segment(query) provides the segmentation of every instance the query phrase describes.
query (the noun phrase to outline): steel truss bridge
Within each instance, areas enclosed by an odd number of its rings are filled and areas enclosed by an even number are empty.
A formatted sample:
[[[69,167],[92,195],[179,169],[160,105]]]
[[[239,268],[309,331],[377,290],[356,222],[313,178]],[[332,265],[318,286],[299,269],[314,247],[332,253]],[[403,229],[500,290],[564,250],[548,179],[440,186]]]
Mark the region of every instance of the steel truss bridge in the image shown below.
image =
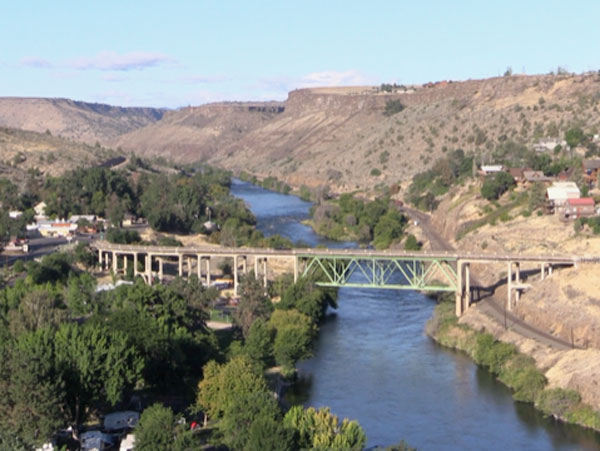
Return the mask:
[[[519,300],[520,292],[531,287],[521,281],[521,266],[538,267],[542,278],[552,274],[553,267],[564,266],[575,266],[581,263],[600,263],[600,256],[496,254],[475,254],[456,252],[432,252],[380,251],[368,249],[290,249],[232,248],[212,246],[190,247],[173,247],[112,244],[104,241],[96,241],[91,244],[98,252],[99,263],[106,270],[112,269],[113,273],[127,272],[128,262],[133,260],[133,275],[143,277],[148,284],[164,278],[163,266],[167,264],[178,265],[178,276],[197,274],[207,285],[211,285],[211,261],[215,259],[232,259],[234,293],[237,294],[239,276],[248,272],[253,264],[256,278],[262,276],[266,287],[268,280],[268,262],[276,260],[286,260],[295,280],[301,277],[315,277],[319,286],[334,287],[378,288],[432,292],[456,292],[456,313],[459,317],[470,305],[472,300],[470,268],[471,264],[504,264],[508,288],[507,305],[508,310]]]

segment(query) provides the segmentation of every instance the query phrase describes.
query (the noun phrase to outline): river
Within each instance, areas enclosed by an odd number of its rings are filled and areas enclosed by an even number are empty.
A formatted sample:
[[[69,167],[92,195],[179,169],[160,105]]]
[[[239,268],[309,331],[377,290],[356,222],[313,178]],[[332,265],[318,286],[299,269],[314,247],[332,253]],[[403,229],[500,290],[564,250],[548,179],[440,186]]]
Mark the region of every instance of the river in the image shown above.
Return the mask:
[[[338,297],[339,308],[331,312],[321,327],[313,358],[302,362],[298,366],[304,392],[304,406],[329,406],[336,415],[358,420],[366,432],[369,446],[397,444],[402,439],[412,446],[422,450],[600,450],[600,434],[546,418],[529,405],[513,401],[510,390],[500,383],[487,371],[474,364],[465,354],[441,347],[423,333],[424,326],[435,305],[433,301],[418,292],[404,291],[341,288]],[[293,196],[274,193],[248,183],[235,180],[231,192],[246,202],[257,218],[257,226],[265,235],[278,234],[310,246],[356,247],[355,243],[333,242],[315,234],[312,229],[300,222],[308,217],[311,204]]]

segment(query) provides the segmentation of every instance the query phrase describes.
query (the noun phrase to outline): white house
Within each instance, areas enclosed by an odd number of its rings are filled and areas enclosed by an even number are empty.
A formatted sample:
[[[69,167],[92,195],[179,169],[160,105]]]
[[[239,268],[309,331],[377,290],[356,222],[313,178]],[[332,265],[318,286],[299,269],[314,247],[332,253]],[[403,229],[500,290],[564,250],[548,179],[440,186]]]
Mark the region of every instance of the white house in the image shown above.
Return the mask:
[[[503,165],[482,165],[481,168],[481,172],[485,175],[501,172],[505,169]]]
[[[45,237],[61,236],[65,237],[71,235],[72,235],[76,232],[78,225],[67,221],[52,221],[42,220],[38,222],[38,230],[41,235]]]
[[[137,411],[122,411],[108,414],[104,417],[103,425],[105,430],[109,432],[116,431],[121,431],[125,429],[132,429],[138,424],[140,415]]]
[[[34,206],[35,216],[37,218],[44,218],[46,217],[46,213],[45,213],[47,205],[43,200],[42,202],[40,202]]]
[[[553,185],[548,188],[546,195],[548,199],[552,206],[557,207],[561,207],[566,204],[568,199],[579,199],[581,195],[580,191],[575,182],[554,182]]]

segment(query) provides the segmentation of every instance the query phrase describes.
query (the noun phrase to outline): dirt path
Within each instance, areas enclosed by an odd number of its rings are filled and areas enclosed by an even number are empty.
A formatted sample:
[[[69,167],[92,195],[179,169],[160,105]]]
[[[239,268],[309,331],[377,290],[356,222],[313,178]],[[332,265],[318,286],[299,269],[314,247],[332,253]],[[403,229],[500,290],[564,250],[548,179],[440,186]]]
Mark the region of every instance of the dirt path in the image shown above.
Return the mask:
[[[572,345],[568,342],[552,335],[525,322],[521,319],[509,312],[505,311],[506,288],[503,285],[502,288],[494,291],[494,294],[483,299],[477,302],[477,308],[484,313],[502,325],[506,324],[507,328],[527,338],[533,339],[540,343],[547,345],[556,349],[565,350],[571,349]],[[411,217],[412,220],[417,221],[430,242],[432,250],[447,251],[455,250],[433,226],[429,215],[423,212],[406,207],[402,207],[402,211]],[[471,275],[472,286],[483,286],[478,281],[474,273]]]

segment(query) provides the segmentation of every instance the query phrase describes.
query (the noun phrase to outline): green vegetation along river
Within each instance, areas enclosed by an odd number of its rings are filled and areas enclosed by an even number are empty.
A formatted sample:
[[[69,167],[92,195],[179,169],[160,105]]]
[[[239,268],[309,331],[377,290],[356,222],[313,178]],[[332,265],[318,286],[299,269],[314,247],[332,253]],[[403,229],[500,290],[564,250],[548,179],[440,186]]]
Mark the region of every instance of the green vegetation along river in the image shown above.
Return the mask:
[[[299,372],[306,388],[305,406],[330,406],[335,415],[358,420],[366,432],[369,446],[395,444],[402,439],[421,450],[518,450],[587,450],[600,449],[600,435],[576,426],[567,425],[544,416],[528,404],[513,401],[510,391],[486,370],[478,367],[464,354],[440,347],[422,332],[436,303],[420,293],[361,289],[339,289],[339,309],[331,313],[322,325],[313,358],[299,364]],[[244,182],[235,181],[231,192],[245,201],[256,216],[259,229],[267,235],[276,233],[311,246],[354,247],[354,243],[331,242],[318,236],[300,221],[307,219],[311,204],[293,196],[274,193]]]

